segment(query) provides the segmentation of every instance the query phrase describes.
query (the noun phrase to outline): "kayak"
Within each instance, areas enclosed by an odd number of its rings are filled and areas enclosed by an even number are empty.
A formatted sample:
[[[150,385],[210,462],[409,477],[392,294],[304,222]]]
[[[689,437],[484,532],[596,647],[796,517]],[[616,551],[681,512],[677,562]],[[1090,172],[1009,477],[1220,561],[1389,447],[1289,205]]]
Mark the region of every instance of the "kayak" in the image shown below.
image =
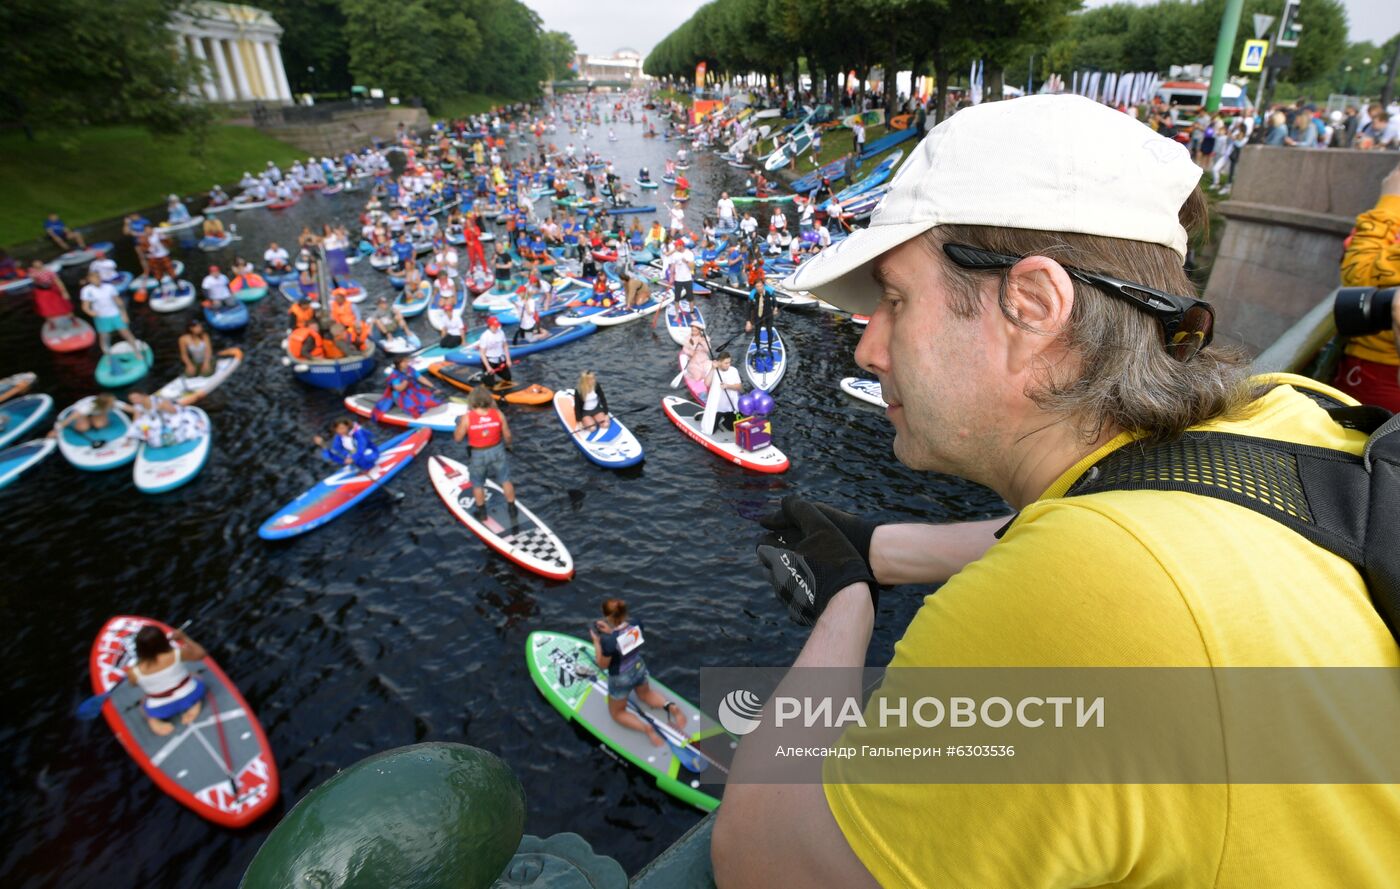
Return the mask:
[[[395,405],[382,412],[377,421],[386,425],[415,428],[425,428],[430,430],[451,432],[455,429],[458,421],[468,410],[467,405],[451,401],[446,401],[415,418]],[[373,393],[362,393],[345,397],[344,402],[347,409],[360,416],[370,418],[381,395]]]
[[[233,209],[237,211],[244,211],[269,206],[272,200],[267,198],[259,200],[250,198],[245,201],[241,195],[233,200]]]
[[[788,194],[786,195],[770,195],[762,197],[742,195],[731,198],[732,202],[737,206],[745,206],[757,204],[779,204],[791,202],[797,198],[797,194]]]
[[[152,310],[161,313],[171,313],[182,310],[192,305],[196,299],[196,290],[192,282],[182,279],[177,281],[173,292],[167,295],[159,287],[152,290],[148,303]]]
[[[197,402],[227,379],[241,364],[244,352],[236,347],[220,351],[215,357],[214,372],[207,376],[179,376],[159,389],[155,394],[188,406]]]
[[[37,379],[37,374],[30,372],[23,372],[0,379],[0,402],[20,395],[27,391]]]
[[[276,761],[265,734],[251,707],[212,657],[187,662],[190,675],[205,684],[207,691],[198,715],[188,727],[175,718],[175,732],[164,737],[153,734],[141,709],[142,691],[123,680],[135,634],[145,625],[154,625],[169,635],[173,628],[152,619],[128,614],[112,617],[98,633],[90,653],[91,684],[95,694],[115,690],[102,708],[103,716],[127,752],[161,790],[206,819],[229,828],[244,828],[277,806],[281,793]]]
[[[0,450],[0,488],[6,487],[26,471],[49,456],[56,447],[55,440],[47,438],[39,438],[11,447]]]
[[[565,719],[579,724],[608,748],[652,777],[659,789],[704,811],[713,811],[721,801],[701,787],[703,783],[722,784],[738,742],[716,722],[651,674],[648,682],[665,700],[675,702],[688,719],[683,730],[672,728],[664,714],[631,699],[627,709],[639,708],[667,742],[665,746],[653,747],[646,735],[616,723],[609,711],[606,671],[597,667],[592,657],[593,642],[560,633],[535,631],[526,640],[526,662],[532,679],[543,696]]]
[[[123,340],[110,346],[109,352],[99,359],[95,372],[95,379],[98,384],[105,387],[118,387],[127,385],[145,376],[153,362],[153,354],[149,345],[138,340],[139,356],[127,341]]]
[[[882,386],[878,381],[854,377],[845,377],[840,382],[840,388],[849,395],[858,399],[882,408],[889,407],[882,396]]]
[[[231,292],[241,301],[246,303],[255,302],[265,297],[269,288],[269,283],[263,276],[253,273],[235,277],[230,286]]]
[[[698,307],[693,304],[688,319],[681,318],[673,303],[666,308],[665,319],[668,333],[677,345],[683,346],[689,341],[691,325],[698,323],[700,327],[705,328],[705,321]]]
[[[578,431],[578,424],[575,414],[575,389],[563,389],[556,392],[553,397],[553,406],[562,425],[574,443],[590,461],[605,468],[618,469],[636,465],[644,459],[643,447],[635,436],[623,423],[610,413],[610,421],[605,429],[595,427],[587,431]]]
[[[554,348],[596,332],[599,328],[590,322],[579,325],[551,329],[541,328],[547,332],[538,339],[511,346],[509,350],[512,359]],[[474,346],[453,351],[446,356],[447,360],[456,363],[477,366],[481,366],[481,354]]]
[[[203,410],[197,407],[187,407],[183,409],[195,412],[202,421],[204,433],[187,441],[171,445],[155,447],[143,442],[138,449],[133,473],[134,483],[138,490],[150,494],[166,492],[186,484],[199,474],[207,461],[212,441],[212,426],[207,415]]]
[[[656,313],[673,301],[673,294],[665,293],[658,298],[654,292],[652,296],[647,302],[630,308],[624,305],[615,306],[589,318],[589,322],[600,327],[618,325],[638,320]]]
[[[96,334],[94,328],[86,321],[76,316],[69,316],[65,319],[49,318],[43,324],[41,330],[41,340],[46,347],[55,352],[70,352],[88,349],[96,342]]]
[[[530,384],[514,381],[498,380],[491,388],[491,394],[498,401],[502,400],[514,404],[537,406],[550,402],[554,395],[553,391],[537,383]],[[483,370],[438,360],[427,368],[428,372],[439,379],[468,393],[482,384]]]
[[[534,513],[517,501],[514,515],[506,502],[503,491],[492,479],[486,481],[484,512],[478,516],[468,466],[448,458],[433,455],[429,460],[429,474],[434,488],[452,514],[491,548],[523,568],[550,579],[567,581],[574,573],[573,559],[563,543]]]
[[[203,306],[203,313],[206,320],[213,329],[221,331],[230,331],[242,329],[247,326],[250,317],[248,308],[243,302],[235,302],[230,306],[218,308],[211,305]]]
[[[293,198],[282,200],[270,201],[265,205],[272,210],[280,210],[289,208],[295,205],[299,202],[299,198]]]
[[[81,433],[70,426],[65,426],[56,438],[59,451],[72,466],[85,471],[105,471],[127,465],[135,459],[140,442],[131,435],[131,420],[125,413],[115,408],[110,412],[108,426]],[[57,419],[61,422],[77,412],[88,412],[96,396],[86,396],[63,410]]]
[[[783,473],[791,466],[789,460],[776,446],[770,445],[757,451],[748,451],[738,446],[734,432],[721,429],[717,426],[713,434],[707,434],[703,428],[704,407],[679,396],[667,395],[662,398],[662,406],[668,418],[690,438],[724,459],[750,470],[768,473]]]
[[[414,458],[431,439],[432,433],[429,429],[415,429],[401,434],[380,445],[380,456],[372,473],[366,473],[347,467],[332,474],[298,497],[263,523],[258,532],[261,539],[272,540],[289,538],[308,532],[329,522],[354,506],[387,482]]]
[[[754,388],[772,392],[781,382],[791,356],[776,328],[772,331],[773,339],[771,351],[768,347],[769,341],[769,330],[761,329],[756,332],[746,352],[744,363],[745,374]]]
[[[7,401],[0,405],[0,417],[4,421],[0,428],[0,448],[15,440],[35,426],[49,413],[53,405],[53,398],[47,394],[31,394]]]

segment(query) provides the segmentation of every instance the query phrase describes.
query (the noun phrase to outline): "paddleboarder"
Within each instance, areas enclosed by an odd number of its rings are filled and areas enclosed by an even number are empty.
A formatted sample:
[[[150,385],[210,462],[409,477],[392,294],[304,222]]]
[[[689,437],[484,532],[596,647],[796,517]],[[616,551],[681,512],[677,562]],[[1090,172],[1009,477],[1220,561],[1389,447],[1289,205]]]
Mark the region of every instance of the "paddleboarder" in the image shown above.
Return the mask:
[[[368,432],[351,419],[342,417],[334,421],[330,427],[331,438],[329,442],[318,435],[313,437],[313,443],[322,450],[322,457],[337,466],[354,467],[373,476],[380,454],[377,446]]]
[[[574,395],[574,415],[577,420],[576,432],[595,429],[607,429],[610,423],[611,417],[605,394],[593,371],[585,370],[580,374]]]
[[[210,336],[199,319],[192,319],[187,325],[186,331],[178,339],[178,350],[185,377],[206,377],[212,374],[215,368],[213,345]]]
[[[472,390],[468,397],[468,410],[459,420],[453,434],[454,441],[461,442],[465,437],[470,448],[469,471],[472,483],[476,517],[482,521],[486,519],[485,504],[486,481],[491,480],[500,485],[505,495],[511,516],[516,514],[515,490],[510,478],[507,449],[513,446],[513,438],[507,420],[497,407],[488,387],[484,384]]]
[[[680,707],[662,697],[649,683],[647,667],[641,652],[644,640],[642,623],[629,621],[627,602],[619,598],[609,598],[602,603],[603,620],[596,620],[589,630],[594,647],[594,659],[599,667],[607,670],[609,714],[616,723],[633,730],[643,732],[654,747],[665,746],[665,741],[650,724],[627,710],[628,699],[634,691],[640,701],[650,707],[664,712],[669,722],[683,732],[687,720]]]
[[[151,731],[158,736],[168,736],[175,731],[174,718],[179,717],[181,725],[190,725],[200,714],[207,687],[200,679],[190,673],[187,663],[203,660],[207,655],[205,650],[178,628],[168,636],[156,626],[148,625],[139,629],[135,639],[135,663],[125,669],[127,680],[143,692],[142,710]]]
[[[129,328],[129,320],[125,306],[112,285],[104,283],[96,272],[90,272],[87,277],[87,283],[79,292],[84,311],[93,318],[101,349],[104,355],[109,351],[113,332],[119,334],[130,346],[133,354],[140,360],[142,353],[141,347]]]

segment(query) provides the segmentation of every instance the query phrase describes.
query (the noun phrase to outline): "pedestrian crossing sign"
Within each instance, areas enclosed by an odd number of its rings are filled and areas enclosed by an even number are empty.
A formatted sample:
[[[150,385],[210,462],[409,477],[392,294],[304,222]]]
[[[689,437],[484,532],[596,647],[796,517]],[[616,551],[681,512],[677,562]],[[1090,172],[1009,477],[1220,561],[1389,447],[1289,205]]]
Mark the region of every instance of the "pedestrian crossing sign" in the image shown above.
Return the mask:
[[[1239,67],[1241,73],[1258,73],[1263,70],[1265,58],[1268,52],[1269,40],[1246,40]]]

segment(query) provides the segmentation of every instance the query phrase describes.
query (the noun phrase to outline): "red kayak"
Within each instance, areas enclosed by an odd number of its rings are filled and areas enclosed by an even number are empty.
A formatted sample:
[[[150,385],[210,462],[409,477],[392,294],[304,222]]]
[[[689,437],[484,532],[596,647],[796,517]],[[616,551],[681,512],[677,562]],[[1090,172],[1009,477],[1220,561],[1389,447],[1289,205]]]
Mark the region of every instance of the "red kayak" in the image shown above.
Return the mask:
[[[103,716],[129,754],[163,791],[205,818],[226,827],[239,828],[249,825],[275,806],[281,792],[276,762],[260,723],[238,689],[211,657],[188,663],[190,675],[204,683],[206,690],[198,716],[187,726],[176,716],[174,733],[160,737],[151,730],[141,709],[142,692],[123,680],[136,633],[146,625],[155,625],[169,635],[171,628],[151,618],[121,615],[111,618],[100,631],[91,649],[90,668],[93,691],[99,694],[117,688],[102,708]]]
[[[269,209],[276,210],[285,209],[295,205],[299,200],[299,198],[294,198],[284,201],[276,201],[268,203],[267,205]]]

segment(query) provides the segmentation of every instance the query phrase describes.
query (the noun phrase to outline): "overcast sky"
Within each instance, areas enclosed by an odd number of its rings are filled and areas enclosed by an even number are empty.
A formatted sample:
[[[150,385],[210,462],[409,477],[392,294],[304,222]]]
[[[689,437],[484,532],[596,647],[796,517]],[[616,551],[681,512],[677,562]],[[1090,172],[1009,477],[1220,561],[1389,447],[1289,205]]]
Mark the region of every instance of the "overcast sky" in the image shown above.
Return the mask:
[[[703,4],[704,0],[665,0],[661,2],[641,3],[636,0],[525,0],[542,18],[546,28],[571,33],[580,51],[593,55],[609,55],[619,48],[633,48],[645,56],[655,45]],[[1343,0],[1348,12],[1351,39],[1381,43],[1400,30],[1400,3],[1395,0]],[[1114,0],[1085,0],[1088,7],[1104,6]],[[1251,24],[1246,20],[1241,26],[1250,30]]]

